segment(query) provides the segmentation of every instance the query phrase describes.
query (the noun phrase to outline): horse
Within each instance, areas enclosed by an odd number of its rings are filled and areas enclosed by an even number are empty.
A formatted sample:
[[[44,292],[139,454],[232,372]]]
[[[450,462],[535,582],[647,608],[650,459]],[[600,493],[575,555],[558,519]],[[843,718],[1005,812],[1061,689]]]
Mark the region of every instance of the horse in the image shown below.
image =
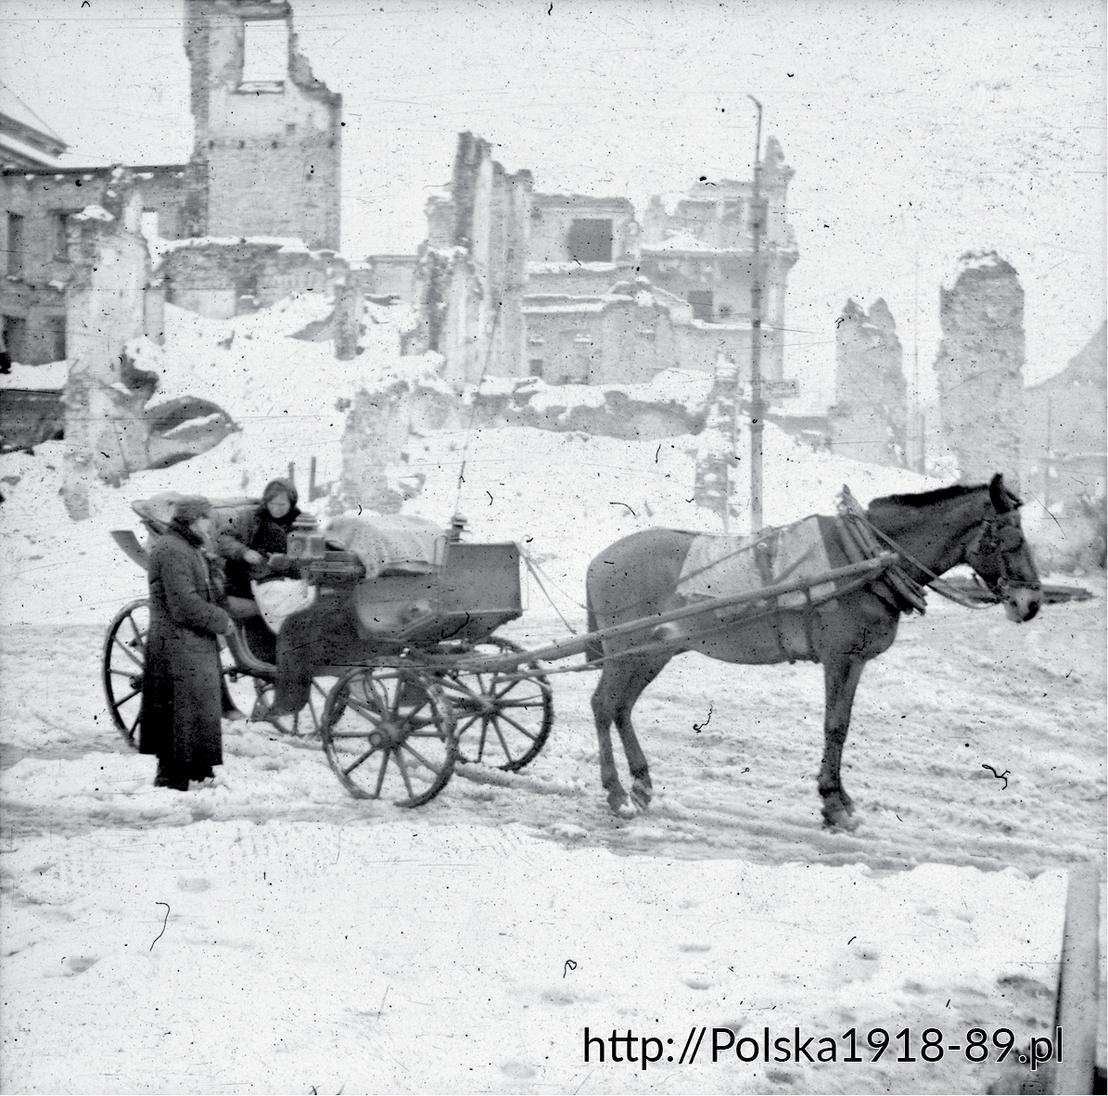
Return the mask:
[[[900,615],[907,608],[878,577],[815,607],[763,611],[720,627],[715,619],[703,634],[655,627],[659,615],[692,603],[676,592],[685,559],[696,534],[669,528],[652,528],[622,538],[591,561],[587,573],[588,632],[643,619],[643,630],[592,639],[586,656],[591,663],[603,659],[602,672],[591,700],[598,738],[601,782],[612,812],[627,817],[647,808],[653,793],[648,765],[632,723],[632,710],[639,697],[675,654],[693,650],[723,661],[754,666],[802,660],[822,663],[825,686],[824,749],[817,782],[825,827],[850,831],[857,827],[852,799],[843,787],[840,766],[857,686],[865,663],[887,650],[896,637]],[[1040,607],[1042,585],[1018,518],[1021,503],[996,473],[988,485],[947,487],[921,493],[874,498],[864,516],[876,536],[896,552],[896,566],[914,582],[926,587],[955,565],[968,564],[1014,622],[1031,621]],[[620,781],[613,758],[611,724],[618,730],[632,779],[631,802]]]

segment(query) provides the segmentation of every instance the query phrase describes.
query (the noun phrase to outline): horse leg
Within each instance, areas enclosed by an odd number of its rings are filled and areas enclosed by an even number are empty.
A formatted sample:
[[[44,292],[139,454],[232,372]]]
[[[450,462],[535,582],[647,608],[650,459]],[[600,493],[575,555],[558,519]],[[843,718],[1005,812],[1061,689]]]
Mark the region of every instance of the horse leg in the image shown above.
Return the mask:
[[[857,824],[852,818],[853,802],[842,786],[840,768],[843,749],[848,732],[855,692],[864,666],[863,660],[850,657],[824,662],[825,690],[825,745],[817,786],[823,801],[822,811],[826,826],[853,830]]]
[[[627,818],[635,813],[619,779],[614,760],[611,736],[611,725],[618,709],[625,682],[626,667],[616,660],[604,664],[600,679],[591,699],[597,733],[602,786],[606,792],[610,810]]]
[[[632,709],[643,691],[656,677],[669,660],[669,654],[659,659],[655,658],[648,661],[640,660],[631,667],[627,686],[617,707],[615,719],[633,780],[631,794],[635,806],[640,810],[645,810],[649,805],[652,795],[652,786],[647,761],[639,743],[631,718]]]

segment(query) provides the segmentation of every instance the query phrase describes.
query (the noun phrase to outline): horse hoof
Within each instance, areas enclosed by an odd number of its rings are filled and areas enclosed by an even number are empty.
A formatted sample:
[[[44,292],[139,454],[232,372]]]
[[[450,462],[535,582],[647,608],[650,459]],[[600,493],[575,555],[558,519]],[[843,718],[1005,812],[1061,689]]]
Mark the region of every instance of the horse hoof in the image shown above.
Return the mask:
[[[649,807],[652,796],[652,792],[649,788],[637,787],[633,787],[631,794],[632,800],[636,808],[640,811],[646,811]]]
[[[626,801],[613,809],[613,813],[618,817],[627,820],[637,817],[639,811],[628,801]]]
[[[839,832],[852,833],[856,831],[860,824],[860,819],[854,818],[848,808],[824,812],[824,828],[830,830]]]

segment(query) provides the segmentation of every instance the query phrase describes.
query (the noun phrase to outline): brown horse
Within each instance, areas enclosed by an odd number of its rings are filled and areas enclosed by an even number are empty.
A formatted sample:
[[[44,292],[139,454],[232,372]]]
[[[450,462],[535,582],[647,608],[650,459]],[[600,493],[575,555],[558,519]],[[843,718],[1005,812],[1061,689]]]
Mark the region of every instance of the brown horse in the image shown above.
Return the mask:
[[[617,773],[612,752],[611,723],[616,722],[633,780],[631,796],[635,806],[644,810],[653,793],[648,767],[630,718],[636,701],[673,655],[691,649],[720,660],[742,664],[770,664],[801,659],[822,663],[825,681],[824,751],[818,781],[825,825],[853,829],[853,803],[841,784],[840,765],[855,693],[864,664],[891,647],[904,606],[884,584],[876,580],[815,608],[762,613],[759,619],[673,635],[662,645],[651,623],[640,632],[604,641],[590,649],[590,659],[606,659],[592,702],[598,737],[602,785],[613,811],[626,815],[634,811]],[[967,563],[1004,606],[1010,620],[1029,621],[1039,609],[1041,591],[1038,574],[1019,522],[1020,500],[1007,490],[999,473],[988,485],[949,487],[919,494],[889,496],[873,500],[865,517],[898,553],[898,565],[915,581],[926,586],[955,565]],[[588,567],[587,592],[590,631],[658,615],[690,603],[675,591],[694,533],[660,528],[629,535],[602,552]]]

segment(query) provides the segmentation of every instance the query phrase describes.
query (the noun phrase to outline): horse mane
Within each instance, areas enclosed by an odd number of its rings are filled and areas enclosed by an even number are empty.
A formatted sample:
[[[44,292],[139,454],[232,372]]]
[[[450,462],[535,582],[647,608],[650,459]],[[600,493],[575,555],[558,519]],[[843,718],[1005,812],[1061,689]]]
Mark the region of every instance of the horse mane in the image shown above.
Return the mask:
[[[870,507],[893,506],[921,509],[932,505],[949,501],[973,493],[988,489],[988,485],[954,485],[924,492],[883,496],[871,500]]]

